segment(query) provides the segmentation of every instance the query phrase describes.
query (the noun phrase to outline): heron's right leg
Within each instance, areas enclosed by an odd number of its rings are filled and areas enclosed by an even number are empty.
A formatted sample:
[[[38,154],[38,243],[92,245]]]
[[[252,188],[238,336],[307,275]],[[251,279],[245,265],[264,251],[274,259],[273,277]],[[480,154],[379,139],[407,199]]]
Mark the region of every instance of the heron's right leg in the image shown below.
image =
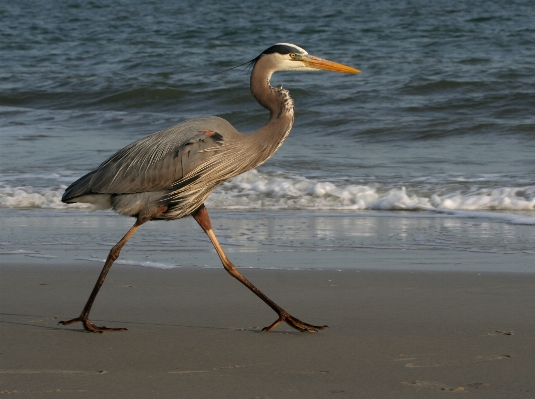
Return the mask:
[[[96,297],[110,269],[114,262],[119,256],[121,249],[143,223],[144,223],[150,219],[138,219],[126,234],[110,251],[103,268],[86,304],[83,309],[79,317],[65,321],[60,321],[59,324],[64,325],[68,325],[77,322],[82,322],[85,330],[92,332],[101,333],[107,331],[121,331],[128,330],[125,328],[110,328],[103,326],[99,327],[94,325],[89,319],[89,313]]]
[[[210,239],[220,258],[226,271],[243,284],[259,297],[279,315],[279,318],[269,326],[262,329],[262,331],[270,331],[280,324],[281,322],[285,322],[292,327],[302,332],[317,332],[317,330],[328,328],[325,326],[317,326],[305,323],[292,316],[274,302],[244,277],[237,269],[227,257],[213,232],[207,210],[202,204],[192,215]]]

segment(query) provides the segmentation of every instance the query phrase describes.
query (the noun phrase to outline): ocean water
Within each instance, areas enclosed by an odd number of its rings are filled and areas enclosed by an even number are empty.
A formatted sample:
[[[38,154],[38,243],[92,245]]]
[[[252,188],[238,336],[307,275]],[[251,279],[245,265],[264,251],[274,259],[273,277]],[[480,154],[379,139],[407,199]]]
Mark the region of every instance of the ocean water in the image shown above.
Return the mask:
[[[413,0],[395,2],[313,1],[295,3],[271,2],[269,7],[246,1],[209,2],[143,1],[52,1],[41,3],[6,0],[0,6],[0,217],[6,224],[12,211],[39,218],[67,213],[87,215],[83,205],[65,205],[59,200],[66,186],[95,167],[123,146],[155,131],[200,115],[217,115],[227,119],[241,132],[251,132],[266,123],[268,115],[249,93],[248,71],[238,68],[219,75],[215,72],[246,62],[276,42],[291,42],[305,48],[309,53],[353,66],[363,71],[359,76],[324,72],[275,74],[271,82],[289,89],[296,104],[296,121],[291,134],[273,158],[258,168],[223,184],[211,194],[206,206],[217,212],[303,212],[355,216],[378,211],[382,217],[437,217],[447,215],[517,225],[535,226],[535,8],[530,0],[504,2],[492,1],[429,2]]]

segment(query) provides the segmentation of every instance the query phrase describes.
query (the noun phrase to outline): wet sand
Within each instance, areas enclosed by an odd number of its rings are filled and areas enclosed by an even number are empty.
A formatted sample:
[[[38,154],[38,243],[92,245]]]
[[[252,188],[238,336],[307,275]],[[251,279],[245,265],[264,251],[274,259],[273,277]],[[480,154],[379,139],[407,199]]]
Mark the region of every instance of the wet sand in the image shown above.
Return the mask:
[[[505,223],[501,220],[465,218],[421,212],[363,212],[328,214],[295,211],[285,212],[220,211],[210,213],[214,230],[226,252],[236,265],[255,268],[357,270],[496,272],[535,273],[535,230],[534,226]],[[40,212],[0,210],[0,262],[13,264],[58,265],[69,266],[87,264],[87,259],[101,266],[110,249],[131,227],[133,220],[108,212]],[[168,222],[149,222],[142,226],[125,246],[117,263],[155,267],[170,267],[221,268],[221,264],[209,240],[192,218]]]
[[[528,274],[457,272],[334,270],[291,271],[271,270],[243,270],[244,274],[269,296],[297,317],[311,323],[328,324],[330,328],[315,334],[297,332],[284,325],[269,333],[260,333],[261,328],[274,321],[276,314],[223,270],[182,268],[166,270],[118,265],[113,267],[92,311],[93,322],[111,327],[128,327],[128,332],[93,334],[84,332],[79,324],[66,327],[56,325],[58,321],[78,315],[102,267],[97,262],[79,262],[75,265],[57,267],[49,262],[11,265],[2,258],[0,285],[1,321],[0,393],[19,398],[126,398],[428,398],[445,397],[488,398],[527,398],[535,396],[535,276]],[[275,262],[272,254],[262,254]]]

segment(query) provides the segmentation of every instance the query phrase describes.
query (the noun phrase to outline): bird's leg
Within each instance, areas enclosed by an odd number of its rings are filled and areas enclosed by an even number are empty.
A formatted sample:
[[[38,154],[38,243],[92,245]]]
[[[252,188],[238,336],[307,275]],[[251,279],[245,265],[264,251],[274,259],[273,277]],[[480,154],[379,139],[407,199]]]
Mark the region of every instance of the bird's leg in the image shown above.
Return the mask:
[[[264,294],[242,275],[227,257],[219,243],[212,229],[208,213],[204,205],[201,205],[192,215],[210,239],[218,254],[226,271],[232,276],[242,283],[265,302],[269,306],[279,315],[279,318],[271,325],[262,329],[262,331],[270,331],[280,324],[281,322],[285,322],[292,327],[302,332],[316,332],[327,327],[326,325],[322,326],[316,326],[305,323],[294,317],[289,314]]]
[[[138,218],[135,223],[126,234],[110,251],[103,268],[86,304],[83,309],[79,317],[65,321],[60,321],[59,324],[64,325],[68,325],[77,322],[82,322],[85,330],[92,332],[101,333],[107,331],[121,331],[128,330],[125,328],[109,328],[104,326],[100,327],[96,326],[89,320],[88,316],[94,301],[113,263],[118,258],[122,248],[140,226],[144,223],[149,220],[149,218],[143,219]]]

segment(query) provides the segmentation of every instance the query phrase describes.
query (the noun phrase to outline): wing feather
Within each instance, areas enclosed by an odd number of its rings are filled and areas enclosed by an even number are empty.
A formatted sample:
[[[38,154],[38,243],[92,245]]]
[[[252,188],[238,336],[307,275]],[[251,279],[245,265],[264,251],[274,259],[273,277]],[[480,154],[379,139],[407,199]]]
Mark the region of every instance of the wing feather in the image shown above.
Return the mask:
[[[84,176],[69,186],[61,199],[66,202],[80,196],[92,194],[126,194],[166,190],[171,188],[175,182],[179,181],[208,160],[217,154],[218,150],[224,143],[243,136],[232,127],[226,120],[216,117],[203,117],[186,121],[143,138],[120,150],[103,163],[95,170]]]

